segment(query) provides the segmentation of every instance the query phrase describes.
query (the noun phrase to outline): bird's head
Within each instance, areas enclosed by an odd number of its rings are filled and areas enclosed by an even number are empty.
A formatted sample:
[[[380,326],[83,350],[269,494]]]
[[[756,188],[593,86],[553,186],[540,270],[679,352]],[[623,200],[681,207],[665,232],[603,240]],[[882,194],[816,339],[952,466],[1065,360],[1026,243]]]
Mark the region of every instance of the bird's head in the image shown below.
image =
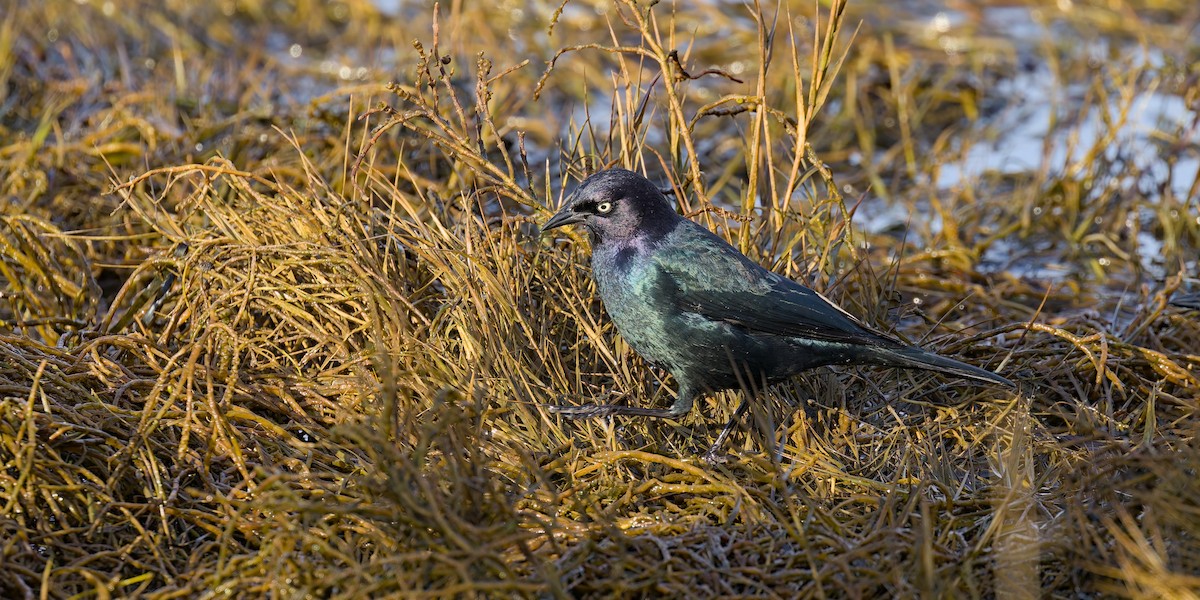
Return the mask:
[[[541,232],[572,224],[581,224],[592,234],[594,243],[610,241],[628,241],[648,236],[656,238],[670,231],[681,218],[667,199],[649,180],[634,172],[622,169],[611,169],[591,175],[570,195],[561,209],[542,226]]]

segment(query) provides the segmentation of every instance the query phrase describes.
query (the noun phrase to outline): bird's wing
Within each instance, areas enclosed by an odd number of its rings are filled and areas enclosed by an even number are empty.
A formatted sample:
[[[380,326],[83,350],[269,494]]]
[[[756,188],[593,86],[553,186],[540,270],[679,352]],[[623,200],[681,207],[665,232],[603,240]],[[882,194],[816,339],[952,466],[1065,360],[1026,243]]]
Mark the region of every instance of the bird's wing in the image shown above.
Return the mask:
[[[679,235],[655,254],[655,264],[663,283],[674,291],[674,299],[678,310],[695,313],[715,321],[722,321],[755,333],[812,339],[832,342],[902,347],[901,343],[891,337],[872,330],[813,290],[763,268],[714,235],[698,225]]]

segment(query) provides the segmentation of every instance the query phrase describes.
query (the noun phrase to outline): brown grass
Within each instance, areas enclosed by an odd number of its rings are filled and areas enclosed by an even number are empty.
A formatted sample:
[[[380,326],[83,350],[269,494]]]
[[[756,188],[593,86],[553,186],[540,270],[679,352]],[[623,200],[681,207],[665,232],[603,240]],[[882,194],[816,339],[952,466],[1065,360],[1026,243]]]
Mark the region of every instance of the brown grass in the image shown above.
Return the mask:
[[[1019,48],[990,34],[972,6],[952,32],[955,52],[901,25],[891,5],[747,7],[733,3],[446,6],[388,17],[366,2],[81,4],[58,0],[5,11],[0,23],[0,429],[0,597],[447,596],[1077,597],[1196,598],[1200,589],[1200,444],[1200,318],[1165,305],[1200,248],[1199,182],[1182,198],[1126,157],[1118,134],[1133,124],[1136,98],[1161,92],[1194,104],[1195,11],[1185,2],[1137,6],[1090,2],[1042,15],[1066,33],[1163,53],[1157,67],[1114,54],[1099,67],[1069,44]],[[683,421],[560,421],[541,405],[599,399],[665,405],[674,386],[616,337],[593,290],[582,237],[539,238],[536,227],[585,173],[608,164],[636,168],[673,188],[683,210],[768,267],[818,288],[861,317],[935,350],[1000,371],[1022,383],[1021,395],[898,370],[822,370],[764,393],[721,466],[697,460],[735,405],[729,393],[707,399]],[[1087,138],[1078,119],[1055,122],[1054,133],[1090,143],[1059,167],[987,176],[941,190],[934,175],[982,140],[978,124],[1009,99],[991,94],[1031,50],[1079,97],[1075,112],[1116,105],[1101,137]],[[1164,163],[1195,161],[1194,126],[1154,134]],[[912,216],[902,231],[862,228],[863,214],[891,205]],[[1158,278],[1141,255],[1146,235],[1161,244]],[[1040,278],[1022,268],[1052,262],[1066,275]]]

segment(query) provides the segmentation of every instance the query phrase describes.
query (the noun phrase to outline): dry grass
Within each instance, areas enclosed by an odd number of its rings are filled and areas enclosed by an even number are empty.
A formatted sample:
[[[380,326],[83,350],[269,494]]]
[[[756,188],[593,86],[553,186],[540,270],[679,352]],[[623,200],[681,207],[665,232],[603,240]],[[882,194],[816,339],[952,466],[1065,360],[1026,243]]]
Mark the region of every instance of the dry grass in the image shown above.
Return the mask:
[[[0,462],[0,597],[447,596],[1079,597],[1197,598],[1200,572],[1200,318],[1165,304],[1200,264],[1200,179],[1179,195],[1160,170],[1132,159],[1137,99],[1162,93],[1195,107],[1196,11],[1187,3],[1076,3],[1063,13],[1038,10],[1067,39],[1104,38],[1113,52],[1099,64],[1068,43],[1021,48],[990,34],[977,6],[941,37],[910,28],[892,5],[758,7],[587,2],[471,8],[464,2],[382,16],[369,2],[83,3],[56,0],[5,12],[0,21]],[[588,170],[612,164],[641,169],[674,188],[684,210],[764,264],[822,290],[853,312],[900,335],[1022,381],[1022,395],[902,371],[823,370],[766,392],[721,466],[696,460],[735,405],[727,394],[707,399],[684,421],[560,421],[539,405],[596,398],[664,405],[674,387],[617,338],[593,290],[582,237],[539,239],[536,226]],[[989,140],[981,124],[1013,100],[995,92],[1020,72],[1033,51],[1069,99],[1050,131],[1080,148],[1060,158],[1047,143],[1039,167],[938,186],[937,174]],[[1182,169],[1197,157],[1195,125],[1152,135],[1161,162]],[[888,206],[910,216],[895,228],[861,227]],[[1093,137],[1081,115],[1100,108],[1102,131]],[[1119,48],[1156,52],[1163,60],[1138,63]],[[1058,276],[1028,268],[1054,262]]]

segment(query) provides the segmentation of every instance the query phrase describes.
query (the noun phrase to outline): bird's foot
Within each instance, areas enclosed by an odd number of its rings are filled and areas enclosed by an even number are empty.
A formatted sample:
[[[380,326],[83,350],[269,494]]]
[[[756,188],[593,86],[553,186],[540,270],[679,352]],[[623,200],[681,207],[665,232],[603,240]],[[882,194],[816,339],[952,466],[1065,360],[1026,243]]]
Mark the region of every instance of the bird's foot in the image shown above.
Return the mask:
[[[727,464],[729,461],[729,457],[727,454],[720,452],[719,448],[714,446],[704,453],[701,458],[707,465],[712,466]]]
[[[543,406],[553,413],[559,414],[565,417],[575,419],[583,419],[610,416],[618,411],[614,405],[597,404],[577,405],[573,406],[548,404]]]

